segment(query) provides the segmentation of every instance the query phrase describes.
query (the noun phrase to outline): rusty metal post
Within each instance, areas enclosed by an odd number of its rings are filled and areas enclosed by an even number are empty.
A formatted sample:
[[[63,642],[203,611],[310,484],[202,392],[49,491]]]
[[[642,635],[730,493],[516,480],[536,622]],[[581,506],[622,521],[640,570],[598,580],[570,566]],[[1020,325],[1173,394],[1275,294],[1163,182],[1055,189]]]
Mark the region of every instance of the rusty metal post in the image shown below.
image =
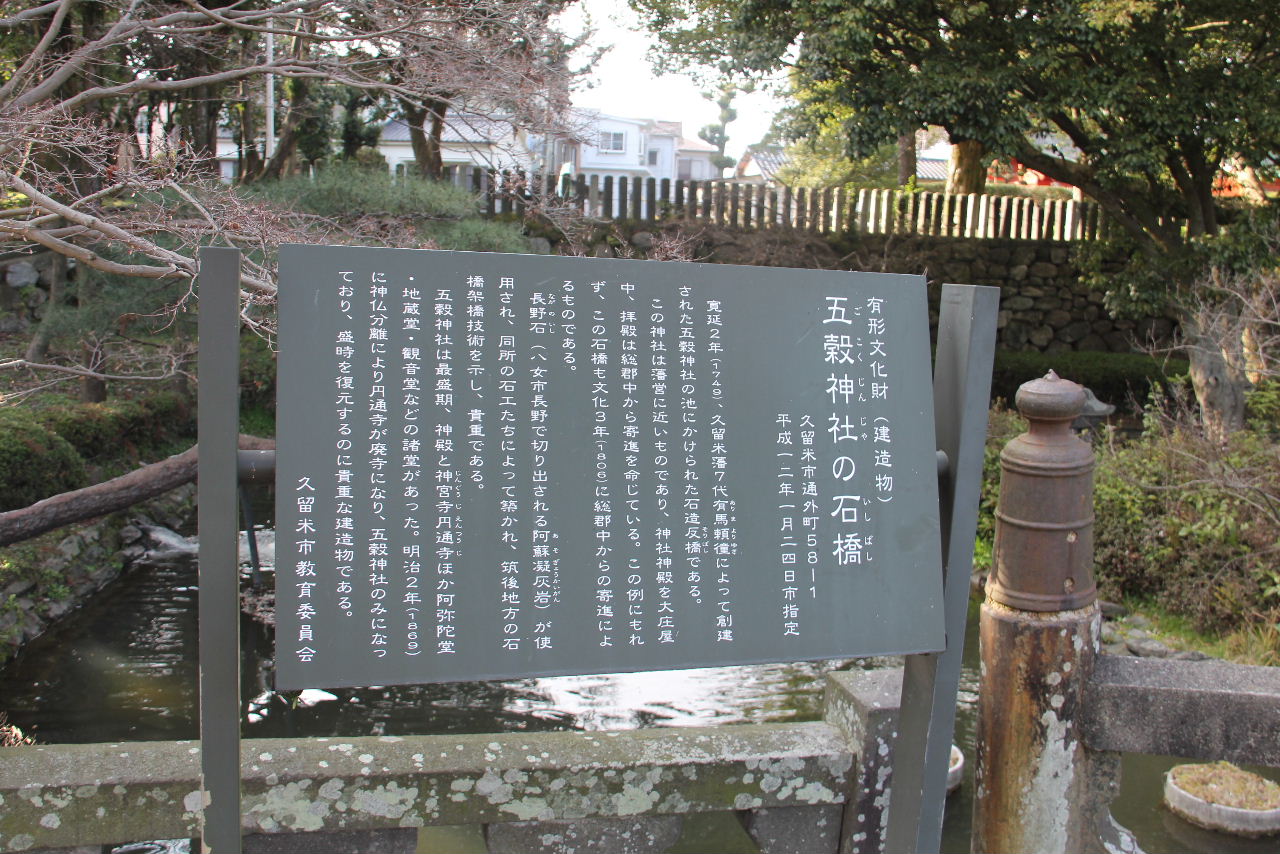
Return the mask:
[[[1001,455],[1002,478],[996,524],[994,564],[980,618],[981,672],[979,694],[976,783],[972,846],[974,852],[1086,852],[1098,849],[1099,822],[1107,821],[1099,796],[1100,775],[1114,774],[1114,768],[1094,764],[1080,734],[1081,704],[1099,644],[1100,618],[1092,572],[1092,474],[1095,460],[1091,448],[1072,433],[1070,425],[1086,401],[1081,386],[1050,374],[1021,386],[1015,399],[1019,410],[1030,422],[1028,432],[1011,440]]]

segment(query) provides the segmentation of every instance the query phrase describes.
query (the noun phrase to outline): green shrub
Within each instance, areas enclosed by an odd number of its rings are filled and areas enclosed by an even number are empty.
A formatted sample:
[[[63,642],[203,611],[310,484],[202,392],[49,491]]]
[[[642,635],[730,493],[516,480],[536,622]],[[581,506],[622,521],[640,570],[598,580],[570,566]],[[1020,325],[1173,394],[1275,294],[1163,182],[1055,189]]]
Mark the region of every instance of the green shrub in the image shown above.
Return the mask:
[[[1186,360],[1170,359],[1163,360],[1139,353],[1116,353],[1089,351],[1066,351],[1055,353],[1001,350],[996,353],[992,387],[992,400],[1002,399],[1012,406],[1018,388],[1023,383],[1043,376],[1051,369],[1062,377],[1087,387],[1103,402],[1116,405],[1120,409],[1141,409],[1150,401],[1152,386],[1181,382],[1189,369]]]
[[[1253,430],[1275,433],[1280,428],[1280,382],[1273,378],[1265,378],[1246,394],[1247,417]]]
[[[38,411],[33,415],[39,423],[67,441],[85,461],[94,462],[118,456],[123,452],[135,455],[178,438],[195,435],[194,409],[182,394],[163,392],[136,399],[112,400],[102,403],[70,403],[52,406]]]
[[[26,507],[46,497],[84,486],[87,481],[84,463],[72,445],[56,433],[41,424],[27,412],[11,409],[0,410],[0,512]]]
[[[978,519],[975,567],[984,570],[988,569],[994,543],[994,531],[995,513],[998,504],[1000,475],[1000,454],[1008,441],[1026,431],[1027,421],[1015,411],[998,404],[989,411],[987,438],[984,448],[983,478]],[[983,563],[977,562],[980,555]]]
[[[101,453],[113,451],[117,446],[115,409],[105,403],[68,403],[51,406],[38,411],[36,417],[41,424],[68,442],[83,459],[91,459]]]
[[[340,162],[321,169],[312,177],[301,175],[249,185],[243,192],[289,209],[308,213],[356,226],[356,232],[371,234],[386,226],[393,235],[401,227],[407,227],[420,243],[430,243],[442,249],[480,251],[525,252],[528,246],[518,223],[489,221],[482,218],[476,197],[469,190],[450,184],[408,175],[393,178],[385,169],[366,169]]]
[[[1189,617],[1200,630],[1221,631],[1252,623],[1274,623],[1280,616],[1280,596],[1270,595],[1268,586],[1280,541],[1280,490],[1280,447],[1266,435],[1245,431],[1233,435],[1225,447],[1206,440],[1196,431],[1177,426],[1152,426],[1141,439],[1120,446],[1100,448],[1095,480],[1095,558],[1100,591],[1105,598],[1135,597],[1153,600],[1171,612]]]
[[[269,343],[260,336],[249,332],[243,332],[240,337],[240,406],[242,410],[259,409],[274,414],[276,401],[276,359]]]

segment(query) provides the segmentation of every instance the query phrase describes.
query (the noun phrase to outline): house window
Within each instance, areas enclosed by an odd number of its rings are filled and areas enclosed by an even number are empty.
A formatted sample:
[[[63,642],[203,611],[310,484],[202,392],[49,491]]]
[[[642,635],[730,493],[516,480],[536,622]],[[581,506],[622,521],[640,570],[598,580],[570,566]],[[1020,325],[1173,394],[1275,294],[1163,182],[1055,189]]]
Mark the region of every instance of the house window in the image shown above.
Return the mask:
[[[599,150],[603,152],[625,152],[625,132],[602,132],[600,133],[599,146]]]
[[[647,164],[650,166],[655,166],[658,164],[659,152],[657,149],[649,149],[647,153]]]
[[[693,166],[693,160],[688,158],[681,158],[678,162],[678,172],[677,177],[681,180],[688,180],[692,178]]]

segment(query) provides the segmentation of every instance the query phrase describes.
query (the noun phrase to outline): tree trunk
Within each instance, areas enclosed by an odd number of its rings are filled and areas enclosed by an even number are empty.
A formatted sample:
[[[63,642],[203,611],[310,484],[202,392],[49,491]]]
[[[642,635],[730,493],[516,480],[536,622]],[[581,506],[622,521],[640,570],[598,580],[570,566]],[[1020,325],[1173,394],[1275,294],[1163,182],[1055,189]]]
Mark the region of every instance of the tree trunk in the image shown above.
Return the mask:
[[[198,445],[184,452],[143,467],[109,481],[47,498],[26,508],[0,513],[0,547],[28,539],[56,528],[115,512],[152,498],[196,479],[198,467]],[[248,450],[269,450],[275,447],[275,441],[241,434],[238,447]]]
[[[192,90],[185,98],[184,123],[184,134],[191,151],[193,162],[205,173],[216,174],[217,132],[221,100],[216,97],[217,88],[207,86],[201,86]]]
[[[80,401],[88,403],[100,403],[106,401],[107,397],[106,381],[95,377],[83,376],[80,382]],[[105,362],[105,355],[102,346],[99,342],[86,340],[81,342],[82,360],[85,368],[91,371],[100,371]]]
[[[257,145],[257,129],[253,120],[253,105],[245,103],[239,106],[237,110],[239,121],[239,144],[238,159],[239,167],[237,179],[243,181],[250,177],[258,174],[262,168],[262,160]]]
[[[52,257],[50,272],[50,281],[48,299],[45,305],[43,314],[28,345],[24,357],[28,362],[43,362],[46,358],[56,315],[61,309],[67,272],[67,256],[55,252]]]
[[[293,80],[292,85],[292,95],[279,136],[276,142],[276,149],[269,161],[264,164],[260,177],[268,179],[278,179],[292,173],[296,158],[296,151],[298,140],[298,131],[308,106],[310,84],[302,80]]]
[[[1224,345],[1237,345],[1241,342],[1224,342],[1200,331],[1191,323],[1184,319],[1182,326],[1189,345],[1188,352],[1192,383],[1201,412],[1202,426],[1207,437],[1222,443],[1233,433],[1242,429],[1245,424],[1245,392],[1251,387],[1242,364],[1224,349]]]
[[[1254,167],[1237,159],[1230,164],[1233,168],[1232,174],[1239,187],[1241,197],[1252,204],[1263,205],[1267,203],[1266,191]]]
[[[902,186],[910,185],[917,173],[917,156],[915,138],[915,133],[901,135],[897,141],[897,185]]]
[[[411,145],[419,174],[423,177],[436,180],[443,180],[442,140],[446,105],[437,101],[430,101],[424,107],[402,102],[402,107],[409,130]]]
[[[987,175],[985,148],[982,143],[972,140],[960,140],[954,142],[951,148],[948,176],[945,189],[946,193],[967,194],[983,193]]]

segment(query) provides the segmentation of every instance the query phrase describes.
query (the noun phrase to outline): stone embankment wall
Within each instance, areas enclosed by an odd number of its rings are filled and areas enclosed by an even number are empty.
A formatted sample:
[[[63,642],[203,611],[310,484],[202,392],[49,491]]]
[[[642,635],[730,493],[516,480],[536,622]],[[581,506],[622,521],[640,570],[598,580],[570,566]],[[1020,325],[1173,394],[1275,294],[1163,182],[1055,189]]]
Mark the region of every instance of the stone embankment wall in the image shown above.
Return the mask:
[[[195,484],[187,484],[145,504],[87,525],[73,527],[38,569],[0,586],[0,667],[16,655],[24,645],[45,632],[50,626],[91,599],[95,593],[117,578],[142,551],[138,544],[143,536],[140,526],[180,527],[192,514],[195,498]],[[51,587],[49,579],[56,579],[56,585]]]
[[[1132,351],[1148,341],[1168,342],[1175,325],[1169,317],[1117,318],[1105,308],[1103,292],[1086,287],[1074,258],[1075,244],[1065,242],[992,239],[985,240],[908,235],[865,235],[842,244],[811,232],[794,229],[740,230],[692,222],[622,224],[603,224],[574,242],[545,233],[531,239],[535,251],[603,257],[670,258],[673,254],[693,260],[735,264],[925,274],[933,289],[945,282],[996,286],[1002,290],[999,346],[1007,349],[1052,352],[1065,350]],[[1103,272],[1119,271],[1121,260],[1104,262]]]
[[[46,253],[28,258],[20,257],[4,259],[0,257],[0,333],[21,333],[27,331],[33,323],[43,316],[53,272],[52,256]]]

